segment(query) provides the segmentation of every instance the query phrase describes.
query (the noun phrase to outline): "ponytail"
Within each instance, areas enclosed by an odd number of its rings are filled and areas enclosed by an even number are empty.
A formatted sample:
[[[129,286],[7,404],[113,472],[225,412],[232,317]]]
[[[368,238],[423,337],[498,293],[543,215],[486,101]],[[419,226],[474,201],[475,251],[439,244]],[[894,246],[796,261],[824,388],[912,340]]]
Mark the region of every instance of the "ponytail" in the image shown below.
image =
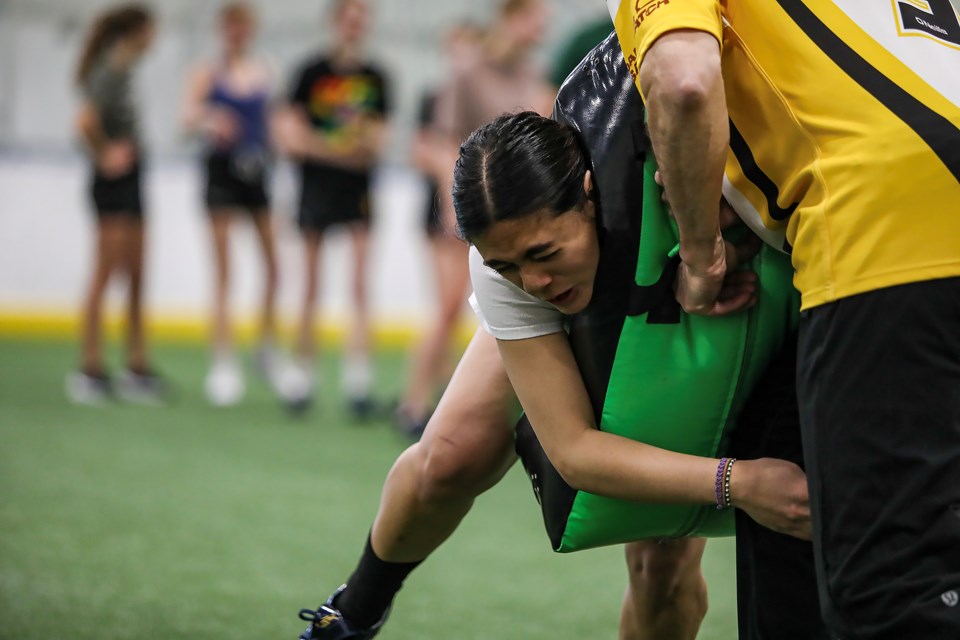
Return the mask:
[[[90,29],[77,66],[75,79],[78,85],[83,85],[87,80],[95,60],[104,51],[118,40],[144,28],[152,22],[152,14],[145,6],[138,4],[121,5],[99,16]]]

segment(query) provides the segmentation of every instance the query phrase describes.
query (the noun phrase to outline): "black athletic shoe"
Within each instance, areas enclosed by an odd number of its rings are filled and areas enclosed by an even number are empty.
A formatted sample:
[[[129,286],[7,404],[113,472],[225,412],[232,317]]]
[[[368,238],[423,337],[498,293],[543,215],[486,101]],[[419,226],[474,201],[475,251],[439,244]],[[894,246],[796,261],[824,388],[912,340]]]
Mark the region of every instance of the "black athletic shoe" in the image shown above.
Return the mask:
[[[431,416],[429,413],[418,418],[413,416],[401,407],[395,410],[393,417],[394,425],[397,431],[405,437],[415,442],[420,440],[425,430]]]
[[[117,396],[123,401],[135,404],[155,406],[163,405],[171,399],[171,390],[165,379],[154,371],[148,370],[136,372],[127,368],[119,378],[116,388]]]
[[[369,396],[357,396],[348,398],[347,403],[350,415],[354,421],[361,422],[368,421],[376,417],[378,410],[377,404],[373,398]]]
[[[309,394],[298,397],[286,399],[283,404],[290,416],[297,417],[301,417],[307,414],[313,407],[314,399],[312,394]]]
[[[316,610],[302,609],[299,613],[300,619],[311,623],[309,627],[299,636],[299,640],[368,640],[375,637],[386,620],[386,614],[377,624],[369,628],[362,628],[353,624],[342,615],[335,605],[336,598],[345,590],[346,585],[342,585],[327,601]]]

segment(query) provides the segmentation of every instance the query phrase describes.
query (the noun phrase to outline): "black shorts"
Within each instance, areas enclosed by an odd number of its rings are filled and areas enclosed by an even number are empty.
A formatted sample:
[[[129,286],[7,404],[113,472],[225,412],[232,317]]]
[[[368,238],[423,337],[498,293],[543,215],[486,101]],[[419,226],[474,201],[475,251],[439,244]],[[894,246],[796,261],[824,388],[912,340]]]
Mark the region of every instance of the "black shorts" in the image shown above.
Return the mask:
[[[830,640],[820,613],[812,544],[765,528],[738,509],[736,513],[736,533],[739,640]],[[768,368],[744,409],[731,436],[730,455],[744,459],[773,457],[791,461],[803,467],[803,452],[796,389],[796,338],[788,341],[779,355]]]
[[[814,521],[814,547],[824,615],[834,635],[845,640],[932,640],[960,638],[960,277],[890,287],[840,300],[803,312],[800,331],[798,391]]]
[[[424,228],[428,236],[433,237],[444,233],[443,225],[440,219],[439,194],[439,190],[436,182],[428,181],[428,197],[425,204],[424,211]]]
[[[264,152],[227,154],[223,153],[212,153],[206,157],[206,178],[205,201],[207,208],[211,210],[219,208],[239,208],[254,212],[261,212],[267,210],[269,205],[266,186],[270,161]]]
[[[115,178],[108,178],[101,175],[98,171],[94,170],[90,186],[90,193],[97,218],[122,216],[142,219],[143,215],[141,188],[141,166],[137,163],[129,173]]]
[[[298,220],[301,230],[324,232],[328,227],[345,224],[360,224],[366,226],[370,223],[369,191],[365,189],[359,190],[348,187],[335,188],[306,181],[302,186]]]

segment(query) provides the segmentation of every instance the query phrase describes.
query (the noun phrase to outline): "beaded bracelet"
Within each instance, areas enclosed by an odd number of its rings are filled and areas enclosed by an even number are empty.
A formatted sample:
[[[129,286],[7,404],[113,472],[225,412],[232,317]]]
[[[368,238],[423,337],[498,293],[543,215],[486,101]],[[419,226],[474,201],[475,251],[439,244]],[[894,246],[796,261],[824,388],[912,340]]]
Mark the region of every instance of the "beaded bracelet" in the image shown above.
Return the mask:
[[[718,510],[729,508],[732,504],[730,492],[730,483],[733,466],[737,458],[721,458],[718,466],[716,479],[715,492],[716,501]]]
[[[719,510],[724,508],[724,480],[727,460],[726,456],[720,459],[716,474],[715,489],[715,496],[717,508]]]
[[[724,499],[725,507],[729,507],[732,506],[732,502],[730,486],[733,466],[737,459],[735,458],[730,458],[726,470],[724,481]]]

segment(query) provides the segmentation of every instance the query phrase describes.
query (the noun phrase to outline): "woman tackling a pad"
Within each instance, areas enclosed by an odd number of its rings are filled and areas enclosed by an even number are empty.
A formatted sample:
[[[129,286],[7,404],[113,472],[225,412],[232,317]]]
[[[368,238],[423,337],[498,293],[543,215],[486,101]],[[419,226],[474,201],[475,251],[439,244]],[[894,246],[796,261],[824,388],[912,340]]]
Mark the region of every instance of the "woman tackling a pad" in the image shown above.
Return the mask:
[[[527,113],[503,117],[475,133],[461,150],[455,193],[461,229],[488,264],[502,271],[506,279],[474,259],[475,289],[484,325],[493,331],[514,329],[512,336],[499,336],[500,353],[512,383],[549,455],[570,483],[580,489],[641,502],[706,505],[731,503],[772,528],[800,535],[805,534],[805,477],[795,464],[771,459],[741,460],[718,480],[718,459],[674,453],[597,430],[591,402],[564,328],[564,313],[582,315],[596,301],[608,298],[609,257],[625,235],[597,223],[602,209],[595,201],[616,202],[615,182],[604,182],[602,146],[611,138],[585,133],[586,149],[572,127]],[[738,529],[744,539],[756,541],[740,561],[741,637],[818,638],[819,628],[809,544],[767,531],[738,515]],[[780,356],[771,353],[767,374],[759,379],[732,439],[730,452],[737,455],[740,436],[752,432],[750,456],[759,458],[768,442],[790,439],[789,418],[796,413],[788,335]],[[372,637],[382,624],[383,612],[369,624],[352,624],[366,595],[359,586],[373,563],[362,563],[345,588],[315,612],[302,612],[302,617],[315,621],[302,638]],[[756,288],[755,279],[744,271],[728,283],[728,312],[749,304]],[[606,120],[570,97],[591,94],[568,85],[566,95],[575,126],[583,132]],[[377,528],[384,519],[397,519],[389,484],[398,482],[394,468],[370,540],[380,553],[384,545]],[[615,72],[597,73],[581,68],[581,83],[601,82],[634,91],[628,77],[621,82],[610,75],[626,71],[621,58]],[[477,337],[466,353],[450,389],[457,390],[458,374],[469,375],[468,361],[483,365],[482,351],[491,343]],[[645,375],[649,382],[671,375],[669,362]],[[591,195],[595,181],[604,185],[601,199]],[[697,404],[698,390],[693,388],[685,404]],[[768,590],[765,579],[780,581],[782,588]],[[772,595],[783,593],[785,601],[778,610]],[[716,495],[721,480],[727,483],[729,494]],[[507,394],[500,386],[475,391]],[[558,112],[564,107],[564,89],[558,99]],[[795,453],[787,443],[774,449]],[[641,422],[648,417],[642,411],[633,417]],[[589,152],[598,178],[590,173]],[[328,635],[332,627],[347,634]],[[522,284],[533,296],[508,281]],[[621,637],[647,637],[626,632]],[[681,432],[691,425],[674,425]],[[757,536],[743,535],[756,528]]]

